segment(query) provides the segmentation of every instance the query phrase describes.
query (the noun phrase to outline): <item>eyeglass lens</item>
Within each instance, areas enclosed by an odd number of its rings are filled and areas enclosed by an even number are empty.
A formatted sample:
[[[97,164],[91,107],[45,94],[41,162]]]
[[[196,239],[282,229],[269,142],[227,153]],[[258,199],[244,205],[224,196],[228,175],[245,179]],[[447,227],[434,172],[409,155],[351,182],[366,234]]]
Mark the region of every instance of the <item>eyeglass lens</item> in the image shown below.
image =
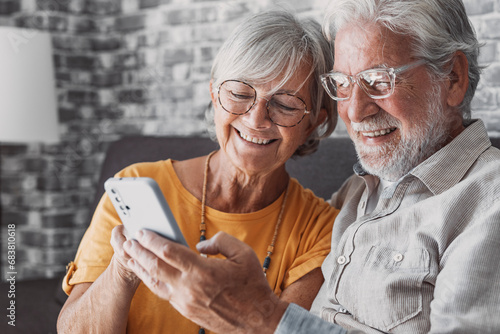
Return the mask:
[[[356,82],[371,98],[378,98],[387,96],[391,94],[393,86],[393,81],[390,74],[385,70],[369,70],[360,73],[354,77],[343,74],[344,73],[335,72],[323,78],[322,82],[329,95],[341,99],[346,99],[350,97],[353,86]]]
[[[256,101],[257,97],[257,93],[253,87],[240,81],[229,80],[222,83],[219,89],[219,101],[222,107],[227,111],[233,114],[240,115],[247,113],[252,108]],[[306,110],[306,104],[299,98],[291,94],[283,93],[275,93],[268,101],[267,106],[270,119],[276,124],[282,126],[293,126],[299,123],[304,117]]]

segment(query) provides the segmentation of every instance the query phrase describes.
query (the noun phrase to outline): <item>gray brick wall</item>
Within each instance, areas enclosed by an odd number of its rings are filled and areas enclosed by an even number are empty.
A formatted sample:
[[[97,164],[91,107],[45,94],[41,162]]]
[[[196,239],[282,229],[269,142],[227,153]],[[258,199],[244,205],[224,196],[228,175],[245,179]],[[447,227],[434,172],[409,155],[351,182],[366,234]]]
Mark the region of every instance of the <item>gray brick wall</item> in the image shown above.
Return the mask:
[[[1,263],[5,264],[6,225],[15,223],[17,235],[17,279],[24,279],[59,276],[64,273],[66,263],[72,259],[90,218],[89,207],[92,203],[99,170],[109,143],[125,135],[206,135],[203,122],[203,111],[209,100],[208,81],[211,62],[220,45],[232,29],[245,15],[278,6],[296,10],[300,15],[321,18],[323,7],[329,0],[210,0],[0,0],[0,25],[27,27],[51,32],[54,49],[61,139],[60,144],[1,145],[0,194],[2,208]],[[481,40],[486,43],[481,56],[481,62],[489,65],[483,76],[474,104],[474,115],[485,120],[491,135],[500,137],[500,0],[466,0],[467,9]],[[345,131],[341,125],[334,135],[345,136]]]

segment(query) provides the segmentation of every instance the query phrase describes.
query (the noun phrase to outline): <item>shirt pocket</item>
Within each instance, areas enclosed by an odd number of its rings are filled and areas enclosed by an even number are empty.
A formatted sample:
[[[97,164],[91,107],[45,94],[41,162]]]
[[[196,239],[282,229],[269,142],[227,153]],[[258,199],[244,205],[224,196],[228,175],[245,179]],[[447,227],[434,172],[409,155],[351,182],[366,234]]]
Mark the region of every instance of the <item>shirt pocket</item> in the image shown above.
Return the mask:
[[[409,249],[402,251],[380,246],[371,246],[353,253],[353,259],[360,259],[359,263],[352,261],[345,269],[340,282],[347,280],[351,282],[348,287],[340,283],[338,296],[343,295],[341,304],[350,312],[355,319],[370,326],[384,331],[388,331],[419,314],[422,310],[422,285],[425,277],[429,274],[430,258],[428,251],[424,249]]]

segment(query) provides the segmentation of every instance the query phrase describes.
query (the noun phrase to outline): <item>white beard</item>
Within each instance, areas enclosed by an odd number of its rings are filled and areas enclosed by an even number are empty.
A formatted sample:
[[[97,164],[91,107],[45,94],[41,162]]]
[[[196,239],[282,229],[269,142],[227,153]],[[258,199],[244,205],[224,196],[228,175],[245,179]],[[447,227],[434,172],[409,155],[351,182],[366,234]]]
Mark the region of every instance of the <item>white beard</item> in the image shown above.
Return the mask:
[[[435,86],[427,97],[428,103],[425,118],[422,124],[415,124],[415,127],[408,129],[403,134],[400,121],[383,110],[361,123],[350,123],[354,131],[353,138],[359,160],[366,172],[389,181],[395,181],[399,179],[440,149],[446,142],[449,135],[450,123],[451,121],[439,102],[441,93],[439,87]],[[399,142],[389,143],[380,146],[374,147],[364,145],[360,139],[361,135],[358,131],[370,131],[387,128],[398,128],[401,135]]]

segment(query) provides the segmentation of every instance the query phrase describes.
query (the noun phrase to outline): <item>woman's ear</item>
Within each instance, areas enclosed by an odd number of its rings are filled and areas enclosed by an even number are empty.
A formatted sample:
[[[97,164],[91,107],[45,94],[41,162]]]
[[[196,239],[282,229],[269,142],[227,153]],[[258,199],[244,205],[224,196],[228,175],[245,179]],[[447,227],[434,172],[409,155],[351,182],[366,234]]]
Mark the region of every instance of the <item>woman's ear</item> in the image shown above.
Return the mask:
[[[314,130],[323,123],[324,123],[327,117],[327,113],[326,109],[322,108],[318,114],[317,118],[315,123],[311,123],[307,129],[306,132],[307,136],[305,137],[307,138],[311,135]]]
[[[447,100],[448,106],[455,107],[461,104],[464,99],[469,84],[468,69],[468,61],[465,55],[462,51],[457,51],[454,56],[452,60],[452,66],[450,74]]]
[[[212,103],[213,106],[215,107],[217,99],[217,97],[213,90],[213,79],[211,79],[209,85],[210,92]]]

